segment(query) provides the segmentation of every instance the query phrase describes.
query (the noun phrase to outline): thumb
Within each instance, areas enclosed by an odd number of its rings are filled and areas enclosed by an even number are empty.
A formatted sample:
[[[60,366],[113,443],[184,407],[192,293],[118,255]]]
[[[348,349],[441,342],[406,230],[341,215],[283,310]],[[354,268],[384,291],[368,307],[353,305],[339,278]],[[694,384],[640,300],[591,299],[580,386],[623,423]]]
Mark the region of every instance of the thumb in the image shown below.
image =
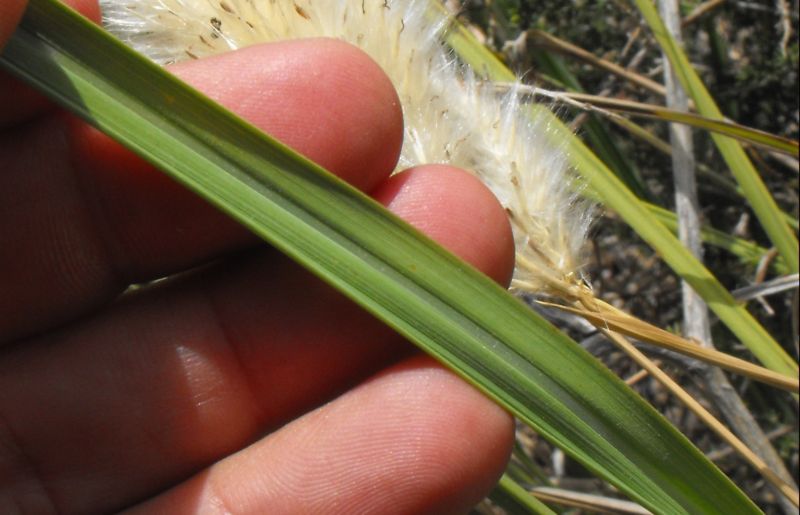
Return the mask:
[[[0,51],[16,28],[18,24],[28,0],[0,0]]]

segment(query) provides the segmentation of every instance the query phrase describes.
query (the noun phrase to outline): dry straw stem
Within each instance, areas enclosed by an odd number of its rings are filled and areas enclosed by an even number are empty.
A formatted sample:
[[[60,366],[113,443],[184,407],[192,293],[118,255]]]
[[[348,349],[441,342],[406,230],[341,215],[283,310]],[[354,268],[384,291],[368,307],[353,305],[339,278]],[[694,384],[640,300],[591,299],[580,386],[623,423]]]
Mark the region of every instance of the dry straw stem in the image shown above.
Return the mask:
[[[581,316],[600,329],[610,329],[651,344],[689,356],[724,369],[782,389],[796,393],[800,392],[800,382],[797,378],[784,375],[716,350],[704,347],[652,325],[628,314],[601,300],[593,297],[584,297],[581,303],[588,307],[572,307],[546,302],[539,302],[544,305],[557,308]]]
[[[726,445],[707,453],[708,459],[715,462],[721,461],[736,452],[733,448],[728,445]],[[782,425],[765,434],[769,441],[773,441],[781,437],[792,433],[796,433],[796,429],[789,425]]]
[[[533,29],[528,31],[529,37],[533,40],[535,44],[544,48],[577,58],[583,61],[620,77],[662,97],[666,96],[666,91],[663,85],[637,73],[631,71],[610,61],[596,56],[590,52],[545,32],[540,30]]]
[[[774,486],[795,506],[800,506],[799,500],[800,494],[771,470],[763,460],[754,453],[687,392],[646,356],[629,342],[621,335],[613,330],[601,329],[604,334],[622,350],[675,395],[713,431],[725,441],[759,473]]]
[[[782,35],[780,49],[784,58],[787,57],[787,50],[792,37],[793,27],[791,19],[791,11],[787,0],[777,0],[777,5],[781,15],[781,19],[780,26],[782,31]]]
[[[761,297],[781,293],[789,290],[798,288],[798,281],[800,281],[800,274],[795,273],[785,276],[774,278],[768,281],[757,281],[757,283],[750,286],[743,287],[733,291],[732,294],[738,301],[744,302]]]
[[[541,501],[562,506],[587,510],[593,513],[601,513],[631,515],[649,515],[651,512],[633,502],[559,488],[549,487],[535,487],[529,491],[534,496]]]
[[[695,22],[703,16],[717,8],[722,6],[727,0],[710,0],[697,6],[682,20],[681,25],[685,27]]]
[[[624,380],[624,381],[628,386],[632,386],[636,384],[645,378],[649,376],[649,374],[646,369],[641,369]],[[662,363],[658,360],[654,360],[654,364],[660,367]]]

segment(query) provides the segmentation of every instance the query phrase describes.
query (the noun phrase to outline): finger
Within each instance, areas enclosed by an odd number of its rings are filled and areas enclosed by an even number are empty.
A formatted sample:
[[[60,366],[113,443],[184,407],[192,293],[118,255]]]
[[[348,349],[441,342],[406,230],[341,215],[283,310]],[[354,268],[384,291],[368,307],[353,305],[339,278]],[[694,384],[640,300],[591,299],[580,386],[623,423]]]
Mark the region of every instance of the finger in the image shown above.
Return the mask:
[[[135,513],[353,513],[376,514],[465,513],[488,493],[504,470],[513,443],[513,424],[510,416],[467,384],[424,358],[414,358],[381,374],[332,402],[303,417],[130,512]]]
[[[13,464],[17,487],[48,492],[58,511],[105,511],[118,508],[172,484],[318,404],[405,352],[407,347],[379,323],[285,260],[246,258],[178,284],[168,284],[133,297],[102,316],[53,337],[10,348],[0,362],[0,420],[5,421],[19,451],[4,462]],[[474,178],[455,169],[435,167],[414,169],[408,176],[393,178],[382,191],[392,191],[392,182],[407,185],[396,189],[390,203],[399,215],[416,222],[456,253],[471,257],[473,263],[498,278],[508,277],[514,247],[505,213],[488,191]],[[472,224],[472,214],[481,213],[481,223]],[[483,254],[472,253],[472,247],[486,249]],[[409,186],[425,184],[425,192]],[[419,199],[438,200],[429,205]]]
[[[81,314],[117,296],[128,284],[158,278],[202,263],[255,242],[250,234],[212,207],[88,126],[58,118],[45,123],[27,126],[6,135],[0,146],[0,240],[13,243],[0,258],[0,342],[46,328]],[[393,170],[402,140],[402,117],[394,90],[383,72],[361,51],[335,40],[308,40],[261,46],[181,66],[175,71],[236,112],[358,187],[369,191]]]
[[[4,71],[0,69],[0,129],[6,128],[23,120],[28,119],[47,110],[51,105],[45,97],[22,82]],[[15,29],[21,17],[27,2],[23,0],[3,0],[0,4],[0,53],[4,45]],[[96,0],[63,0],[68,5],[93,21],[99,22],[100,18],[99,7]]]
[[[498,204],[492,193],[477,179],[449,166],[439,165],[426,165],[394,176],[372,192],[373,197],[396,213],[400,213],[403,219],[436,241],[501,284],[509,284],[514,267],[514,244],[506,214]]]

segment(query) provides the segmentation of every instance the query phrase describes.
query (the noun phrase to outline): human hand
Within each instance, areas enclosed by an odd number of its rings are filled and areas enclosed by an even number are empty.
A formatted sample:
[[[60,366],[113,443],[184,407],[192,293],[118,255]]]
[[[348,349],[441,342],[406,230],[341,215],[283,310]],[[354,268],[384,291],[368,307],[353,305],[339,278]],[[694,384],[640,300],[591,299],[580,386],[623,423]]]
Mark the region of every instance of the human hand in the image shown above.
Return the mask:
[[[413,348],[384,326],[212,208],[93,129],[59,111],[13,79],[0,74],[0,346],[0,512],[105,512],[127,508],[142,513],[436,513],[465,511],[488,492],[504,468],[514,433],[509,415],[428,358],[413,355]],[[306,40],[269,45],[175,67],[174,72],[247,119],[364,191],[497,281],[507,282],[513,266],[513,245],[506,216],[489,192],[467,173],[447,167],[420,167],[389,178],[403,138],[401,112],[389,81],[367,57],[354,48],[332,40]],[[0,0],[0,45],[12,31],[24,1]],[[73,0],[70,4],[97,20],[97,5],[91,0]],[[128,285],[174,276],[118,299]]]

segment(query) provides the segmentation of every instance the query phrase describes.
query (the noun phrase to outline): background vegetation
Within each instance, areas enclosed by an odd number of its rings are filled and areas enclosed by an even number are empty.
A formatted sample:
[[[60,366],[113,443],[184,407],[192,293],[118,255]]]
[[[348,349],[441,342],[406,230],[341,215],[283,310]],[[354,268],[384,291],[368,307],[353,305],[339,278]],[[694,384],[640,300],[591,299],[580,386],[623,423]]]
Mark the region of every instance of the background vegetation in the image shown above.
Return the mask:
[[[568,49],[570,44],[641,76],[663,84],[663,60],[660,48],[635,5],[623,0],[530,1],[520,0],[463,0],[447,4],[465,25],[528,83],[554,90],[581,90],[591,94],[663,105],[664,97],[613,74]],[[796,141],[798,136],[798,68],[797,1],[699,1],[681,1],[685,52],[727,118]],[[658,326],[680,332],[682,324],[680,280],[636,234],[610,210],[605,209],[593,232],[586,271],[598,296]],[[623,178],[638,196],[674,212],[675,206],[671,156],[607,119],[564,107],[561,113],[582,138]],[[698,171],[698,193],[704,223],[769,250],[770,243],[748,205],[736,191],[735,182],[707,132],[694,129],[693,134]],[[643,377],[634,387],[721,467],[765,512],[781,512],[781,505],[762,479],[654,380]],[[734,376],[729,377],[797,480],[798,458],[797,403],[788,395]],[[519,436],[522,448],[541,474],[529,486],[548,484],[579,492],[611,496],[615,493],[524,427]],[[795,158],[749,146],[747,152],[780,208],[796,221],[798,211],[798,163]],[[797,355],[797,279],[787,291],[749,301],[749,310],[796,359]],[[769,264],[769,256],[755,262],[712,245],[704,245],[705,263],[731,292],[780,275]],[[595,337],[593,330],[563,315],[559,323],[624,379],[637,374],[638,367],[618,351]],[[706,400],[707,387],[685,363],[668,355],[660,355],[665,370],[717,413],[716,408]],[[723,326],[712,321],[713,339],[719,349],[749,358],[746,351]],[[636,121],[650,134],[668,143],[667,124],[660,121]],[[568,43],[559,48],[536,34],[542,31]]]

